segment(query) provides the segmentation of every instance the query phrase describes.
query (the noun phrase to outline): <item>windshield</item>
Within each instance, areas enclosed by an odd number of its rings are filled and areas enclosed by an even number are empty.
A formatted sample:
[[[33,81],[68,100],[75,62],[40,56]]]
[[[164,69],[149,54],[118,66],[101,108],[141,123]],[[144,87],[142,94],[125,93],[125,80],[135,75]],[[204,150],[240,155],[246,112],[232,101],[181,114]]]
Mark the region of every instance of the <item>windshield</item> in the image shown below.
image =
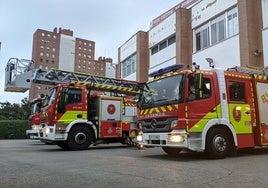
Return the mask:
[[[53,88],[49,90],[49,94],[45,97],[44,103],[44,107],[45,107],[52,104],[55,98],[57,90],[57,88]]]
[[[145,108],[150,107],[167,104],[177,103],[182,101],[183,97],[183,84],[182,79],[183,81],[183,75],[176,75],[174,76],[168,77],[151,82],[147,84],[148,86],[148,90],[144,91],[141,98],[141,108]]]
[[[30,104],[31,114],[35,114],[36,112],[40,112],[41,106],[41,101],[39,100],[36,101]]]

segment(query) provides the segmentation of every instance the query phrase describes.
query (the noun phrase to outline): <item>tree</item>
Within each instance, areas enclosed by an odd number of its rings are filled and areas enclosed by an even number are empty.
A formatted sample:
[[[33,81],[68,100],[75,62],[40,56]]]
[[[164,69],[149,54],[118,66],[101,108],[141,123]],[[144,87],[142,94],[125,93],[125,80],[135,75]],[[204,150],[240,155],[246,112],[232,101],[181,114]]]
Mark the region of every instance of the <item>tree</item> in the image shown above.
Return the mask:
[[[3,120],[13,120],[17,119],[24,120],[28,119],[28,118],[30,114],[30,102],[26,99],[28,98],[23,98],[25,99],[21,100],[21,104],[15,104],[17,103],[11,104],[11,103],[7,101],[8,102],[0,102],[0,119]]]

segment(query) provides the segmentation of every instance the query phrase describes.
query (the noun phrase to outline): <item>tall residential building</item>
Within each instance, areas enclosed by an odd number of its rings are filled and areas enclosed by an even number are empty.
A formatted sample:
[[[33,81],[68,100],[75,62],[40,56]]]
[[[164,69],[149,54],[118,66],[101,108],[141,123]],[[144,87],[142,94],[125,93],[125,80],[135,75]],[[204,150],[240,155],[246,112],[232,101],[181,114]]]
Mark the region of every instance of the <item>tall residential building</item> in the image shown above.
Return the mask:
[[[90,40],[73,37],[73,31],[65,29],[59,28],[60,29],[54,28],[53,32],[40,29],[37,29],[33,36],[33,42],[32,59],[34,62],[34,68],[54,68],[62,70],[78,72],[98,75],[105,76],[106,74],[106,63],[112,63],[112,58],[102,58],[102,57],[95,61],[95,42]],[[40,94],[46,94],[51,86],[47,85],[33,84],[31,86],[29,94],[29,100],[36,98]]]
[[[131,79],[138,80],[142,78],[136,76],[138,71],[144,71],[144,67],[148,66],[148,70],[147,74],[169,65],[178,64],[192,65],[193,61],[203,69],[210,69],[208,60],[213,62],[216,68],[222,68],[224,69],[235,66],[253,66],[264,67],[268,66],[268,0],[226,0],[222,1],[202,0],[185,0],[159,16],[152,21],[150,29],[147,31],[149,39],[142,44],[136,44],[130,49],[137,49],[138,45],[148,45],[148,56],[149,60],[147,66],[142,62],[137,62],[133,65],[130,74],[124,74],[124,59],[119,59],[118,71],[121,73],[120,76],[126,79]],[[129,57],[133,54],[139,53],[137,50],[133,50],[125,57]],[[138,69],[138,63],[144,64]]]

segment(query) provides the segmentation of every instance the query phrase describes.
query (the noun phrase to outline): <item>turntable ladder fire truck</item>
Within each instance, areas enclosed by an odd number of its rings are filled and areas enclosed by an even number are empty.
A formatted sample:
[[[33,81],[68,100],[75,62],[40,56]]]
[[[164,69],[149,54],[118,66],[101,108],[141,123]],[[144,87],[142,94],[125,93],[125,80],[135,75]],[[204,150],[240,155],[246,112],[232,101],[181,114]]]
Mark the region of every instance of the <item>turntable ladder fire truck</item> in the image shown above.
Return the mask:
[[[49,92],[43,104],[43,108],[41,114],[41,123],[43,127],[41,135],[41,140],[48,142],[50,141],[55,143],[63,149],[79,150],[86,149],[92,144],[120,142],[129,144],[136,135],[137,128],[136,123],[136,107],[130,99],[141,94],[144,84],[132,81],[104,77],[100,76],[57,70],[37,69],[33,75],[32,82],[42,84],[54,84],[55,86]]]
[[[144,91],[141,97],[139,113],[139,126],[141,129],[137,137],[138,143],[144,146],[150,146],[161,147],[168,155],[177,155],[181,150],[185,149],[193,151],[205,151],[208,157],[216,159],[223,158],[229,155],[234,155],[239,148],[251,148],[268,146],[268,118],[267,114],[268,110],[268,71],[264,69],[254,69],[246,67],[236,67],[225,70],[216,69],[208,70],[200,70],[190,69],[178,65],[162,69],[151,74],[153,79],[146,84],[150,92]],[[165,89],[165,96],[162,94]]]
[[[91,129],[95,131],[92,134],[91,142],[96,144],[100,142],[102,138],[104,142],[118,141],[129,144],[136,144],[132,142],[133,137],[136,136],[137,128],[136,124],[137,118],[137,110],[136,104],[133,100],[133,95],[137,95],[140,91],[138,87],[141,85],[136,82],[126,81],[79,73],[57,70],[39,69],[35,71],[33,69],[33,61],[29,60],[14,58],[10,58],[6,66],[5,78],[5,91],[12,92],[24,92],[29,89],[31,80],[36,83],[54,85],[61,84],[53,89],[63,88],[63,83],[65,85],[63,90],[70,93],[65,93],[66,101],[69,94],[70,95],[69,100],[77,93],[74,92],[81,92],[81,102],[64,101],[71,104],[66,104],[59,109],[55,109],[55,103],[49,94],[47,99],[42,101],[46,106],[43,110],[42,126],[46,126],[50,125],[49,128],[53,127],[52,123],[56,123],[60,122],[61,127],[75,120],[77,124],[82,120],[83,121],[90,118],[95,124]],[[38,138],[46,142],[53,142],[53,139],[42,132],[42,137],[40,137],[40,132],[39,130],[41,126],[40,116],[41,114],[40,110],[34,111],[38,107],[40,106],[39,96],[38,99],[31,102],[32,112],[28,122],[31,124],[31,129],[27,130],[27,134],[34,139]],[[89,92],[89,90],[110,91],[119,94],[127,94],[128,96],[121,97],[109,96],[103,95],[103,92],[97,92],[91,91],[92,95],[89,99],[84,92]],[[68,148],[66,142],[55,138],[54,140],[63,148]],[[71,129],[72,124],[67,128]],[[104,110],[105,104],[107,112]],[[51,91],[50,94],[56,94]],[[112,124],[112,128],[108,126]],[[90,107],[89,111],[86,110]]]

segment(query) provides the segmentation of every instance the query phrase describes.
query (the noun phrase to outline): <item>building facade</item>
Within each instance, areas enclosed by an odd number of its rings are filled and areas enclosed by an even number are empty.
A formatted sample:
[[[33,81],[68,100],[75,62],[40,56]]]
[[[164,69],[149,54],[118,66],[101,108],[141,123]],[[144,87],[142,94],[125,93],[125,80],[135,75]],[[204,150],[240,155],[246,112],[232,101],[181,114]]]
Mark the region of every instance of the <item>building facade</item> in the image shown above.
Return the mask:
[[[148,32],[148,70],[147,74],[170,65],[177,64],[181,64],[190,65],[194,62],[199,65],[201,69],[211,69],[209,62],[214,64],[215,68],[222,68],[224,69],[235,66],[251,66],[264,67],[268,66],[268,0],[223,0],[219,1],[215,0],[185,0],[155,19],[151,23],[151,27]],[[134,77],[124,77],[122,65],[124,63],[119,57],[119,69],[121,72],[121,77],[135,79]],[[142,67],[136,69],[136,72],[143,71]],[[136,80],[141,79],[137,76]],[[132,51],[133,55],[136,52]]]
[[[143,31],[139,31],[134,35],[120,47],[118,49],[118,60],[117,73],[116,77],[118,78],[122,78],[130,80],[136,80],[142,82],[147,81],[148,70],[149,66],[149,58],[148,53],[149,55],[148,40],[148,33]]]
[[[113,63],[111,58],[105,58],[101,57],[97,60],[95,60],[95,42],[90,40],[73,37],[73,31],[65,29],[59,28],[60,29],[54,28],[53,32],[40,29],[37,29],[33,36],[33,42],[32,59],[34,62],[34,68],[46,68],[48,69],[53,68],[74,72],[78,72],[91,74],[105,76],[106,74],[106,65],[108,62],[108,66]],[[47,85],[43,85],[37,84],[32,83],[29,94],[29,101],[37,97],[41,94],[46,94],[51,86]]]

